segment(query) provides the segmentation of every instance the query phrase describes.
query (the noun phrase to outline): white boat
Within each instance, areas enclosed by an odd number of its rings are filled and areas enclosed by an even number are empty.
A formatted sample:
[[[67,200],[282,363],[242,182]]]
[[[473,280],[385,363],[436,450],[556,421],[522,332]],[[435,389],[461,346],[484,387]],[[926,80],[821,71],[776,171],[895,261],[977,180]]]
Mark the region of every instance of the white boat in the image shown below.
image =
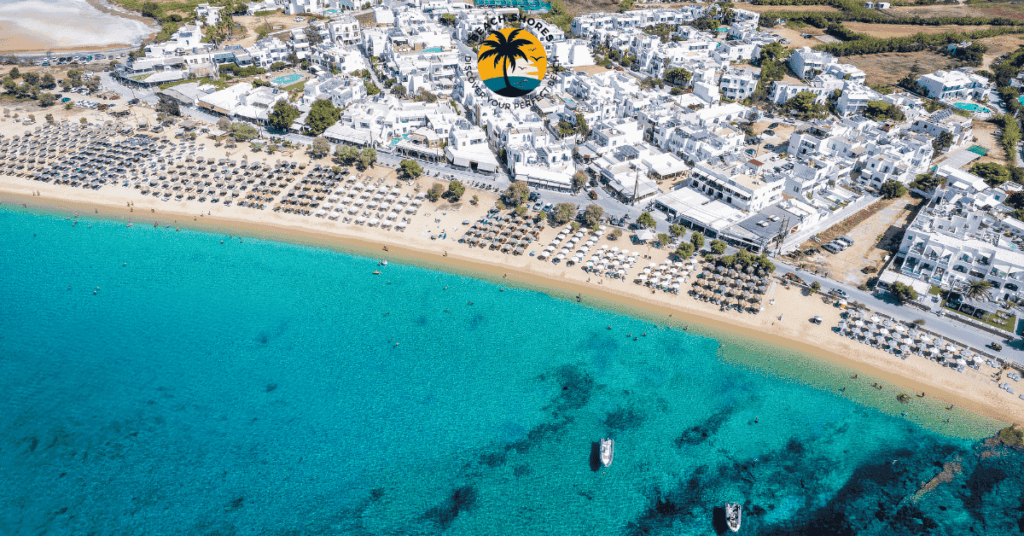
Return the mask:
[[[741,506],[737,503],[727,503],[725,507],[727,525],[731,532],[738,532],[741,525]]]
[[[600,453],[601,461],[604,467],[608,467],[612,464],[614,453],[614,440],[610,439],[601,439],[600,446]]]

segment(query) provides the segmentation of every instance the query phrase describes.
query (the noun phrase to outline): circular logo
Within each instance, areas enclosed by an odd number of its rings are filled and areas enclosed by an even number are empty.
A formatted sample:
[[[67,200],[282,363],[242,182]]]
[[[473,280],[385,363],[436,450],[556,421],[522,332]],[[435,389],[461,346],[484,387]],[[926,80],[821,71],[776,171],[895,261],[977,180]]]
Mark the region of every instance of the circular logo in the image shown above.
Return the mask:
[[[500,96],[512,98],[522,97],[528,95],[539,87],[546,73],[547,63],[546,53],[542,44],[534,35],[521,29],[506,28],[492,33],[480,46],[477,65],[480,78],[489,89]]]

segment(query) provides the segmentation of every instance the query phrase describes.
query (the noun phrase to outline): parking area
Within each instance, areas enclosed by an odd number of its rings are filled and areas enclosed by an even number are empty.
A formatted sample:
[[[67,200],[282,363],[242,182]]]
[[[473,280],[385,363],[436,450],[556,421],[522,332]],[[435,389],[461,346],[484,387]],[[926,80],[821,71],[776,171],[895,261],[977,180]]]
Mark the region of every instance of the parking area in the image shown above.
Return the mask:
[[[746,140],[744,150],[747,156],[756,157],[771,152],[777,153],[783,151],[787,146],[788,140],[796,129],[795,123],[792,119],[774,118],[769,118],[756,122],[753,126],[754,136]]]
[[[885,261],[885,257],[897,248],[909,221],[923,203],[925,199],[907,196],[894,200],[881,200],[853,217],[817,235],[819,242],[809,240],[801,244],[800,251],[816,250],[813,254],[802,257],[799,262],[818,272],[827,274],[830,278],[856,286],[863,284],[880,270]],[[854,244],[837,253],[831,253],[821,248],[839,236],[845,236],[853,240]],[[863,270],[869,268],[868,274]]]

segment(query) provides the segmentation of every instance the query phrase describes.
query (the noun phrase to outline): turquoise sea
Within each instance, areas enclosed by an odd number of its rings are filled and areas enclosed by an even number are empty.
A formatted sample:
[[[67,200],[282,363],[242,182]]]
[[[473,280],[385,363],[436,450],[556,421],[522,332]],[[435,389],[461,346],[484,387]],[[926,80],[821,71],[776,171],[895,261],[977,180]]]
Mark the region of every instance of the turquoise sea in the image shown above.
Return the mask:
[[[484,80],[484,84],[491,90],[500,95],[511,98],[523,96],[535,90],[541,83],[541,79],[526,77],[509,77],[511,86],[506,86],[503,76],[493,78]]]
[[[0,535],[350,534],[355,535],[703,535],[721,533],[719,506],[730,500],[744,504],[743,535],[1021,534],[1024,512],[1024,459],[1019,452],[980,445],[1000,424],[914,402],[902,408],[841,369],[799,354],[691,325],[688,329],[530,290],[393,262],[376,277],[377,260],[330,250],[147,225],[32,213],[3,206],[0,217]],[[616,458],[609,469],[595,465],[594,443],[604,436],[616,439]],[[914,493],[946,467],[949,477],[916,499]],[[952,414],[955,425],[935,424]]]

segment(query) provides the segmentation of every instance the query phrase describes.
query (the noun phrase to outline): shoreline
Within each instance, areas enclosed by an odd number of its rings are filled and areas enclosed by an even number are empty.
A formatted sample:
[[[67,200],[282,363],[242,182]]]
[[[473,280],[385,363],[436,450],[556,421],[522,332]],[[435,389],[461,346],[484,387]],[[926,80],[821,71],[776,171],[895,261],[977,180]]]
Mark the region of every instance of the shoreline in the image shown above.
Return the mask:
[[[63,215],[76,212],[87,217],[182,227],[203,232],[228,234],[330,249],[372,258],[383,258],[540,292],[562,299],[573,299],[577,293],[584,296],[583,304],[636,316],[655,323],[679,328],[692,325],[694,333],[717,338],[753,338],[759,343],[813,356],[825,362],[856,371],[912,392],[928,392],[926,406],[954,404],[958,411],[946,416],[959,416],[964,411],[1005,423],[1024,423],[1024,408],[999,401],[993,384],[989,393],[971,391],[952,379],[939,377],[958,374],[929,362],[899,361],[891,364],[874,362],[868,350],[890,357],[874,349],[850,347],[855,344],[829,331],[820,340],[778,333],[757,323],[774,317],[772,313],[757,315],[700,311],[702,304],[685,295],[652,294],[653,300],[636,291],[643,288],[627,283],[630,292],[608,285],[593,285],[557,274],[564,267],[547,264],[553,269],[546,270],[533,266],[516,266],[519,262],[500,263],[483,257],[484,251],[475,256],[468,255],[464,245],[436,246],[448,253],[411,243],[412,236],[380,232],[382,236],[369,236],[366,228],[337,225],[329,231],[314,228],[324,221],[306,217],[278,217],[276,222],[259,221],[272,214],[250,209],[218,207],[217,214],[198,218],[184,209],[185,203],[172,205],[146,199],[138,214],[112,199],[109,194],[135,192],[115,190],[104,193],[66,190],[61,193],[86,194],[97,199],[70,199],[60,196],[32,196],[29,185],[38,190],[60,188],[48,184],[20,183],[24,188],[13,188],[0,177],[0,204],[23,205],[27,208]],[[493,253],[510,261],[529,261],[529,257],[514,257]],[[922,374],[917,365],[935,368],[934,374]],[[743,363],[739,366],[763,368],[754,363]],[[901,406],[893,400],[890,405],[898,411]],[[874,406],[882,412],[889,408]],[[130,200],[141,201],[136,194]],[[150,207],[157,212],[143,212]]]
[[[159,26],[151,19],[117,4],[103,0],[83,0],[90,6],[102,14],[143,23],[150,32],[139,38],[138,42],[134,43],[115,42],[99,45],[61,46],[52,44],[48,36],[30,32],[20,25],[12,21],[0,21],[0,27],[6,28],[7,34],[4,39],[0,39],[0,54],[31,56],[42,56],[49,52],[64,53],[94,52],[101,53],[114,50],[133,48],[155,37],[160,30]]]

